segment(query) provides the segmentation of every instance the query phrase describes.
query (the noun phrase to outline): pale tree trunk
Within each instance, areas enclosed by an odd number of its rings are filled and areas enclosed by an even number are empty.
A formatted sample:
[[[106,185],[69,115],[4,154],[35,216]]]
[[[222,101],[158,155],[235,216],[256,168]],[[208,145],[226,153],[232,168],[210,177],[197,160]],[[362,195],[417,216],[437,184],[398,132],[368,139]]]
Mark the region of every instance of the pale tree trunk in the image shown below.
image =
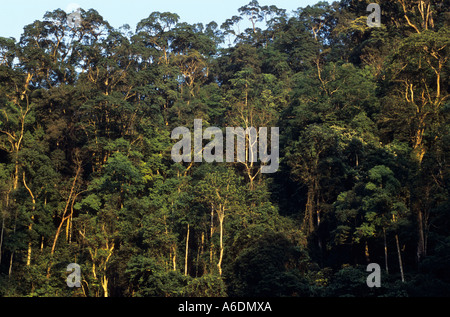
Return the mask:
[[[403,283],[404,281],[404,274],[402,260],[401,251],[399,241],[398,235],[396,234],[395,236],[397,249],[398,255],[399,266],[401,275],[401,279]]]
[[[68,198],[66,202],[65,208],[63,212],[62,219],[57,229],[53,243],[51,251],[51,255],[53,256],[58,238],[60,234],[62,226],[63,226],[64,222],[70,218],[71,214],[66,215],[67,212],[70,204],[74,195],[75,188],[77,180],[81,170],[81,161],[78,165],[75,177],[72,184],[70,192]]]
[[[113,242],[110,248],[107,242],[106,246],[107,251],[108,249],[108,255],[104,263],[104,273],[102,281],[102,287],[104,291],[104,297],[108,297],[109,296],[108,287],[108,279],[106,275],[107,265],[108,262],[113,253],[113,252],[115,245]]]
[[[97,275],[97,270],[96,261],[98,260],[97,256],[98,252],[98,248],[95,248],[94,252],[91,248],[89,248],[89,252],[91,256],[92,264],[92,268],[93,278],[98,281],[98,276],[100,273],[101,277],[100,278],[100,282],[103,292],[103,297],[109,297],[108,287],[108,283],[109,281],[106,274],[107,268],[107,263],[108,263],[111,256],[112,256],[115,245],[113,242],[110,247],[108,242],[107,241],[105,247],[101,249],[109,252],[106,258],[102,264],[101,260],[98,267],[100,271]],[[97,291],[97,296],[101,295]]]
[[[172,261],[173,267],[173,271],[176,271],[176,255],[177,257],[176,249],[176,245],[173,245],[172,248],[173,252]]]
[[[101,283],[104,294],[104,297],[109,297],[108,288],[108,280],[106,276],[107,275],[104,275],[101,280]]]
[[[210,224],[210,267],[212,267],[213,260],[213,256],[214,244],[212,239],[214,231],[214,204],[211,204]]]
[[[223,226],[224,214],[222,211],[219,215],[219,221],[220,239],[220,247],[219,260],[217,265],[219,272],[220,275],[222,275],[222,263],[224,250],[223,237]]]
[[[11,276],[12,272],[12,268],[13,262],[14,252],[12,252],[10,258],[9,268],[8,273],[9,279]]]
[[[52,260],[55,250],[57,241],[61,231],[63,225],[66,220],[69,221],[71,214],[66,215],[70,204],[72,200],[76,198],[78,194],[74,194],[77,181],[79,175],[81,171],[81,161],[77,161],[77,169],[71,188],[63,213],[61,221],[56,231],[51,251],[51,257],[49,265],[47,271],[47,278],[51,277],[50,276],[50,272],[52,267]]]
[[[188,260],[189,246],[189,242],[190,228],[188,223],[187,225],[187,230],[186,241],[185,258],[185,276],[187,276],[188,268]]]
[[[25,187],[29,193],[32,199],[32,212],[31,219],[30,223],[28,227],[29,232],[31,233],[34,220],[35,207],[36,203],[35,197],[33,193],[29,187],[27,185],[25,176],[25,172],[23,172],[23,183]],[[26,266],[30,266],[31,262],[32,246],[32,242],[30,237],[30,241],[28,243],[27,259]]]
[[[172,261],[172,270],[175,271],[176,271],[176,258],[177,254],[176,253],[176,248],[177,250],[176,244],[171,244],[169,248],[169,261]],[[167,237],[168,239],[169,237],[169,231],[167,223],[166,215],[163,216],[163,217],[165,229],[165,233]],[[166,269],[169,270],[168,263]]]
[[[419,122],[420,125],[415,133],[414,137],[414,141],[412,154],[413,158],[418,164],[420,167],[426,152],[426,151],[425,147],[423,143],[423,138],[425,130],[425,124],[423,121],[425,120],[425,116],[423,116],[419,118],[420,124]]]

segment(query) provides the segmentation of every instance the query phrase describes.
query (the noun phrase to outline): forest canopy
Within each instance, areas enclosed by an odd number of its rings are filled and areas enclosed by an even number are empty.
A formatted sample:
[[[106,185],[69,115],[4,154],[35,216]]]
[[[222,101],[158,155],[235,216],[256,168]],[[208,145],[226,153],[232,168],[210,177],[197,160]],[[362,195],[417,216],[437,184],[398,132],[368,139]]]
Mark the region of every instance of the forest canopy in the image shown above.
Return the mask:
[[[325,1],[290,12],[275,5],[263,6],[253,0],[225,21],[191,24],[182,21],[176,13],[152,12],[135,27],[114,28],[94,9],[80,9],[80,19],[74,23],[71,13],[58,9],[25,26],[20,39],[0,37],[0,296],[111,297],[225,297],[446,296],[450,296],[450,190],[450,108],[448,78],[449,73],[450,25],[449,1],[376,1],[381,7],[381,27],[368,27],[368,1],[343,0],[330,3]],[[175,142],[170,135],[177,126],[193,130],[196,118],[202,120],[204,130],[209,127],[279,127],[279,167],[276,173],[263,173],[261,161],[241,160],[218,162],[174,161],[170,155]],[[381,268],[381,286],[370,288],[366,283],[367,265],[376,262]],[[81,269],[80,287],[67,287],[67,266],[75,262]]]

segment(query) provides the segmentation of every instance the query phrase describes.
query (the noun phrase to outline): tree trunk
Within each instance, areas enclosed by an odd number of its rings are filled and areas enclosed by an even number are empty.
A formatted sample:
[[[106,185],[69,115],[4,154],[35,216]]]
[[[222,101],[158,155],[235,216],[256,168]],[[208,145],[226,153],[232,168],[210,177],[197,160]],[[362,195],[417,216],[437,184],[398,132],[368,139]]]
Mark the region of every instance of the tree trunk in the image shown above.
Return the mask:
[[[108,280],[106,276],[107,275],[104,275],[101,280],[102,290],[103,288],[104,297],[109,297],[108,288]]]
[[[15,174],[13,182],[13,191],[16,191],[18,187],[18,178],[19,164],[17,160],[16,159],[15,168]],[[12,268],[14,255],[15,251],[12,251],[10,258],[10,261],[8,273],[8,278],[10,278],[12,273]],[[17,221],[17,210],[15,210],[14,215],[14,222],[13,233],[14,235],[16,231]],[[17,149],[17,151],[16,156],[18,152],[18,147]]]
[[[368,243],[366,240],[365,245],[365,254],[366,262],[369,263],[370,263],[370,256]]]
[[[414,141],[412,155],[413,158],[419,165],[420,166],[423,160],[424,154],[425,156],[426,151],[425,147],[423,143],[423,139],[425,130],[425,123],[422,122],[426,119],[425,118],[422,114],[422,116],[419,115],[419,122],[420,120],[419,126],[416,132],[414,137]]]
[[[389,273],[388,266],[388,252],[386,238],[386,231],[383,227],[384,243],[384,248],[385,264],[385,268],[387,273]]]
[[[10,259],[10,261],[8,273],[9,278],[11,277],[12,271],[12,267],[14,254],[14,250],[11,254]]]
[[[418,235],[417,256],[419,262],[422,258],[422,257],[426,256],[426,235],[425,231],[426,225],[426,219],[424,219],[424,214],[420,208],[419,206],[417,213],[418,229]]]
[[[185,276],[187,276],[188,266],[188,258],[189,246],[189,242],[190,228],[188,223],[187,225],[187,232],[186,241],[185,258]]]
[[[176,271],[176,255],[177,257],[176,250],[176,245],[174,245],[172,246],[173,252],[172,262],[173,266],[173,271]]]
[[[10,258],[10,261],[8,273],[8,278],[10,278],[12,273],[13,258],[14,256],[15,251],[12,251]],[[15,234],[17,225],[17,211],[15,212],[14,221],[13,234]]]
[[[67,199],[65,207],[63,214],[63,217],[57,229],[53,243],[51,251],[51,255],[53,256],[58,238],[62,227],[65,221],[69,219],[70,218],[70,214],[66,216],[66,214],[73,196],[77,179],[81,170],[81,164],[79,164],[76,173],[74,180],[72,184],[68,199]]]
[[[217,266],[219,270],[219,275],[222,275],[222,268],[221,268],[223,256],[224,251],[223,238],[223,225],[224,215],[222,214],[220,215],[219,216],[219,220],[220,238],[220,251],[219,260]]]
[[[197,268],[196,277],[198,277],[197,273],[198,273],[199,262],[201,258],[202,259],[203,259],[204,249],[205,238],[205,234],[206,233],[202,232],[201,240],[200,255],[198,257],[197,264]],[[203,275],[206,271],[206,262],[202,260],[203,267],[203,271],[202,273]]]
[[[214,244],[212,238],[214,231],[214,204],[211,204],[211,209],[210,226],[210,267],[212,267],[213,258],[213,254]]]
[[[402,263],[401,250],[400,248],[398,235],[397,234],[395,235],[397,250],[398,254],[399,266],[401,275],[401,279],[403,283],[405,281],[404,278],[403,265]]]
[[[307,235],[311,234],[314,230],[315,226],[314,224],[315,206],[315,188],[314,183],[308,186],[307,200],[305,213],[304,222],[305,231]]]
[[[23,182],[25,187],[28,191],[32,199],[32,212],[31,219],[30,223],[28,227],[29,232],[31,233],[33,225],[34,219],[34,215],[36,202],[35,197],[33,193],[29,187],[27,185],[25,176],[25,172],[23,172]],[[27,259],[26,266],[30,266],[31,262],[32,246],[32,244],[31,237],[28,243]]]

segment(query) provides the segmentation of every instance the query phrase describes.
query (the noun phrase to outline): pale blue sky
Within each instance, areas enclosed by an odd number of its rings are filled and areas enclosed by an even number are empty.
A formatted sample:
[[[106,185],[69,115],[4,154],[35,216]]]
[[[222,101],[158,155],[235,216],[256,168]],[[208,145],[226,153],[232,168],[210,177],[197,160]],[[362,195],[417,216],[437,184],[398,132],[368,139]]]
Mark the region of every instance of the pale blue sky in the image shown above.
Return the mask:
[[[247,4],[251,0],[127,0],[20,0],[0,0],[4,3],[0,4],[0,37],[13,37],[19,40],[24,26],[42,18],[45,12],[60,8],[67,11],[74,3],[86,10],[94,8],[113,26],[117,28],[128,23],[134,32],[137,23],[154,11],[177,13],[183,22],[194,23],[200,22],[206,24],[214,20],[220,25],[228,18],[238,14],[238,8]],[[280,8],[286,9],[289,13],[297,8],[315,4],[320,0],[259,0],[260,5],[275,5]]]

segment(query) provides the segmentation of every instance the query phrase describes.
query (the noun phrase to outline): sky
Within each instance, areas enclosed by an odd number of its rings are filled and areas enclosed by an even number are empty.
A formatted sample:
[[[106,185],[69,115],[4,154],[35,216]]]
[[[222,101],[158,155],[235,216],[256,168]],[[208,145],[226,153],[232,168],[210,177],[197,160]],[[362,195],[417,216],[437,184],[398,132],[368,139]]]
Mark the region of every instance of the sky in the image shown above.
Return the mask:
[[[238,8],[248,4],[251,0],[127,0],[23,0],[19,1],[15,0],[1,0],[0,9],[0,37],[13,37],[19,41],[24,26],[42,19],[45,13],[59,8],[71,13],[77,6],[87,10],[93,8],[115,28],[128,24],[134,31],[137,23],[156,11],[177,13],[180,17],[181,22],[206,24],[212,21],[216,22],[220,25],[227,19],[238,14]],[[280,8],[286,9],[289,13],[297,8],[315,4],[320,0],[259,0],[259,5],[275,5]]]

